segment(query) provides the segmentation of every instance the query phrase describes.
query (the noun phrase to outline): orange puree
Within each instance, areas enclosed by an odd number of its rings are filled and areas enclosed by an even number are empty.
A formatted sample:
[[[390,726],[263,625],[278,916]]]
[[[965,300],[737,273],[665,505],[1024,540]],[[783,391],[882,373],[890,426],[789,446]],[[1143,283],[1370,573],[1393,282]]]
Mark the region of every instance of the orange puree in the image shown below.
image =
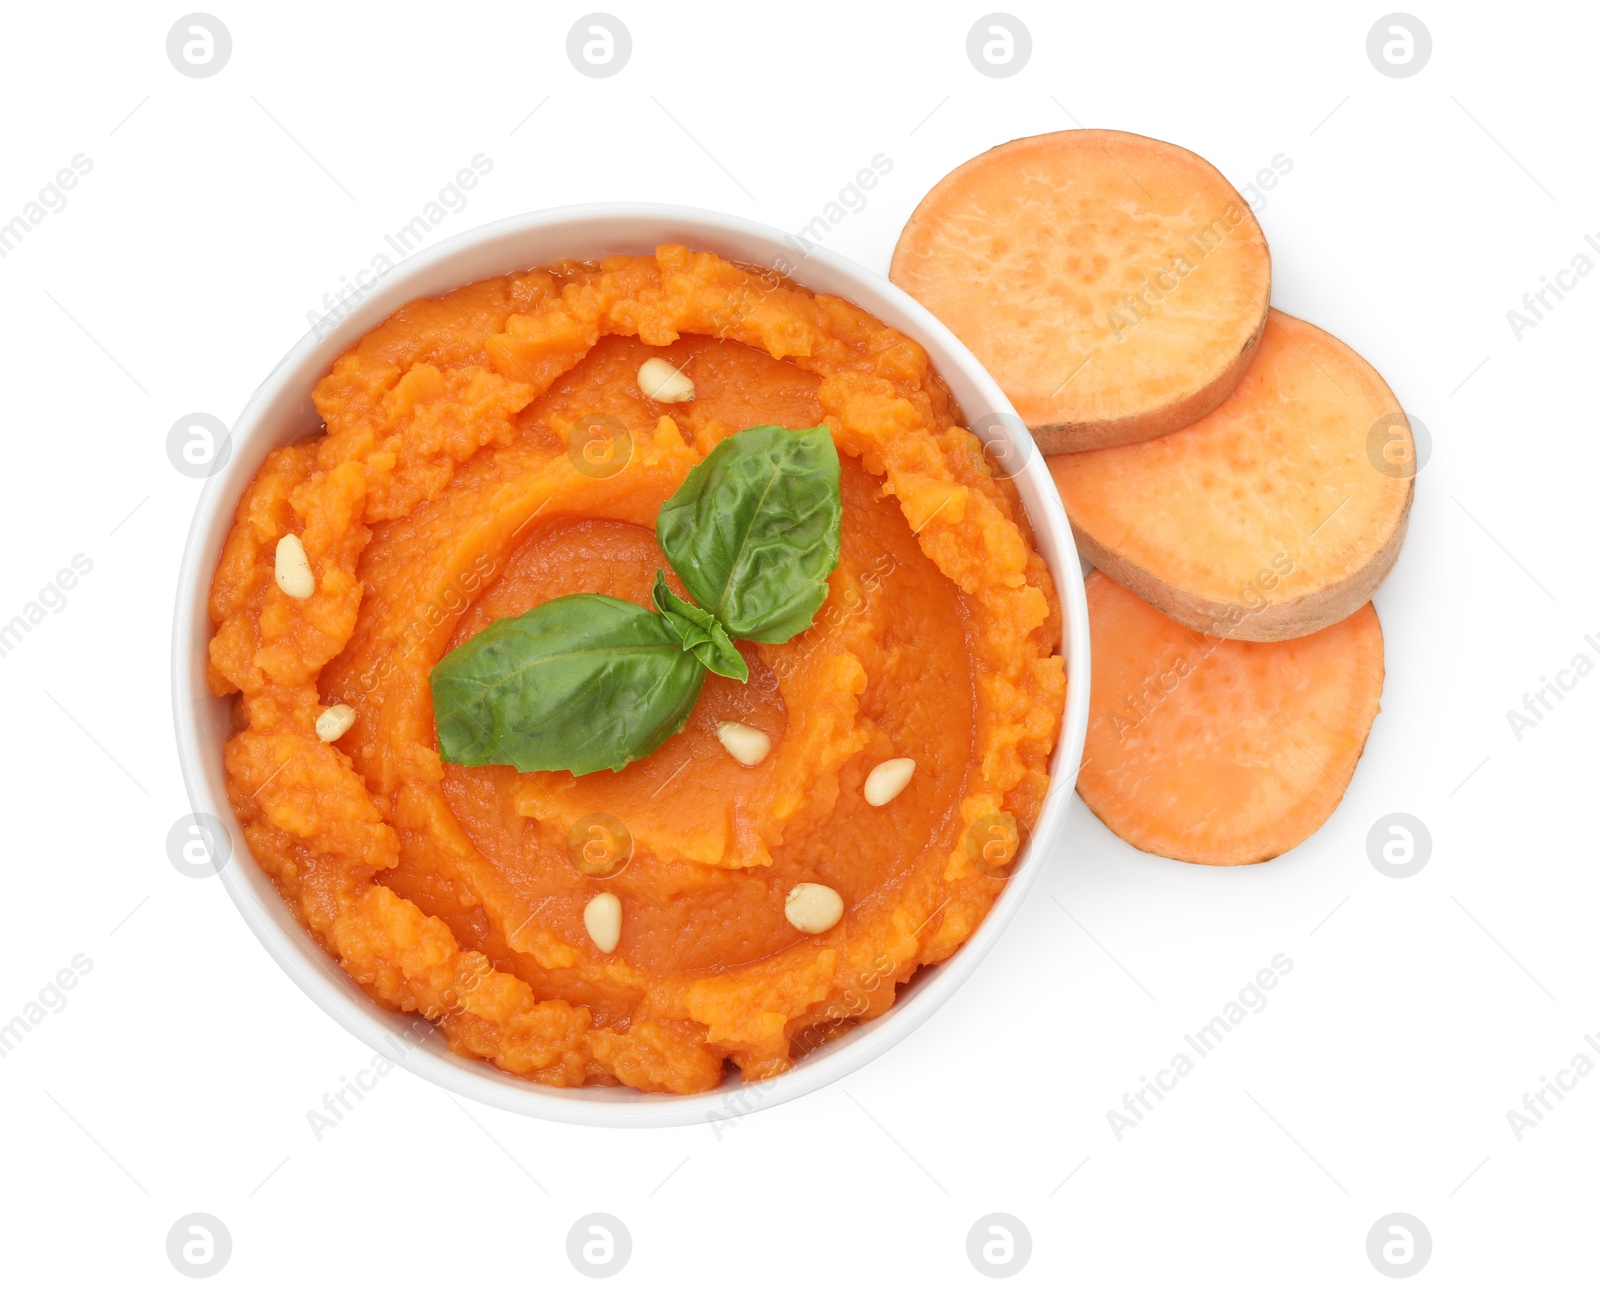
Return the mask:
[[[1012,851],[990,839],[1007,813],[1026,836],[1044,796],[1064,699],[1058,601],[1012,486],[994,477],[921,347],[846,302],[761,278],[714,256],[665,245],[654,255],[512,275],[409,304],[340,357],[314,394],[326,433],[270,453],[240,504],[212,586],[211,686],[237,696],[237,729],[225,751],[230,796],[254,856],[308,929],[375,1001],[432,1019],[455,1050],[544,1084],[623,1083],[645,1091],[694,1092],[716,1086],[729,1059],[751,1080],[783,1072],[802,1053],[890,1007],[898,984],[961,947],[1001,892]],[[600,592],[649,604],[657,510],[716,442],[752,424],[810,427],[827,422],[842,456],[843,554],[814,627],[783,645],[742,644],[749,684],[710,675],[684,731],[620,773],[534,773],[440,764],[427,675],[435,662],[491,622],[571,592]],[[805,936],[785,920],[785,894],[800,882],[827,884],[844,898],[845,917],[827,933]],[[289,599],[273,581],[274,546],[285,532],[300,535],[318,583],[308,600]],[[652,354],[679,364],[697,388],[693,403],[656,405],[639,391],[636,370]],[[773,753],[753,769],[737,764],[716,740],[715,723],[731,718],[770,734]],[[621,944],[605,955],[585,936],[584,905],[606,891],[623,906]],[[862,783],[879,761],[915,758],[911,785],[884,808],[865,804]],[[335,702],[355,707],[355,726],[331,745],[317,740],[315,718]]]

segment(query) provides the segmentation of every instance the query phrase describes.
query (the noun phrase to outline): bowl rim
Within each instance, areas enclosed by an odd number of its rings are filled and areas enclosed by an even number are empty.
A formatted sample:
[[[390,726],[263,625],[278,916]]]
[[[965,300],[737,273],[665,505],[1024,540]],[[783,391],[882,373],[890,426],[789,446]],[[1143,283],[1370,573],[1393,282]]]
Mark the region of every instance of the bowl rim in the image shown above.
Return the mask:
[[[888,279],[820,246],[755,221],[695,207],[619,201],[549,208],[482,224],[405,258],[306,330],[247,400],[200,491],[180,567],[173,621],[172,684],[177,755],[192,812],[221,820],[231,843],[214,870],[244,921],[280,967],[320,1008],[376,1053],[454,1094],[505,1110],[563,1123],[610,1126],[679,1126],[728,1120],[808,1094],[863,1067],[904,1039],[951,997],[1003,935],[1045,866],[1068,814],[1088,723],[1089,635],[1083,576],[1059,494],[1042,457],[1003,392],[966,347],[932,314]],[[769,264],[810,290],[844,297],[921,344],[971,420],[975,403],[985,409],[995,439],[1021,460],[1011,474],[1061,602],[1067,698],[1046,796],[1022,857],[996,903],[965,943],[944,962],[921,968],[883,1015],[807,1055],[784,1074],[749,1084],[730,1076],[715,1090],[695,1095],[650,1094],[621,1087],[552,1088],[450,1053],[438,1032],[419,1015],[387,1010],[371,1001],[301,926],[248,852],[222,787],[220,707],[232,702],[210,696],[204,676],[210,630],[207,603],[212,573],[240,496],[269,448],[296,437],[296,414],[318,425],[309,391],[341,352],[407,301],[557,259],[549,253],[512,254],[518,244],[563,241],[626,250],[676,241],[750,264]],[[764,254],[722,251],[735,244]]]

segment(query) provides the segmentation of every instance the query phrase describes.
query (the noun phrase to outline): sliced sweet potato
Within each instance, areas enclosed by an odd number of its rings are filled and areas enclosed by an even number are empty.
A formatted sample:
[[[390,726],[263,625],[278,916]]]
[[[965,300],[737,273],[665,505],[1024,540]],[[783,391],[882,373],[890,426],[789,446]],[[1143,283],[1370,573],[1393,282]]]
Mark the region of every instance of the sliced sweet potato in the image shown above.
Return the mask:
[[[1251,641],[1275,641],[1308,634],[1343,620],[1369,600],[1398,557],[1413,497],[1415,461],[1411,429],[1397,400],[1379,374],[1347,345],[1309,324],[1274,310],[1252,365],[1230,398],[1196,424],[1154,441],[1050,459],[1082,556],[1177,621],[1205,633]]]
[[[1143,851],[1188,862],[1226,866],[1268,860],[1303,842],[1325,821],[1344,795],[1378,709],[1384,676],[1382,632],[1371,604],[1310,636],[1282,642],[1254,643],[1203,637],[1183,627],[1097,571],[1087,581],[1092,660],[1090,723],[1077,788],[1086,805],[1117,835]]]
[[[912,213],[895,249],[889,277],[948,325],[997,379],[1044,452],[1078,451],[1145,440],[1183,427],[1216,407],[1239,381],[1261,336],[1270,297],[1270,260],[1264,234],[1245,200],[1209,162],[1176,145],[1118,131],[1072,130],[1011,141],[968,161],[939,182]]]

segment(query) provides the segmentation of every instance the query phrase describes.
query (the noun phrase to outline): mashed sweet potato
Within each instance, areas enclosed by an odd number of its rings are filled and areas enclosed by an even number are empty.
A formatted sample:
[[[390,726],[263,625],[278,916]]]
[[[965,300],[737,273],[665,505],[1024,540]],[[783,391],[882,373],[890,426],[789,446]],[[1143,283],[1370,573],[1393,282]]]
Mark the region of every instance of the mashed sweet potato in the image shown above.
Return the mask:
[[[1058,601],[1013,488],[993,475],[921,347],[844,301],[765,279],[712,255],[664,245],[655,255],[511,275],[407,305],[341,357],[314,392],[326,432],[270,453],[240,503],[213,582],[210,681],[217,694],[237,694],[237,730],[225,749],[230,796],[252,853],[303,923],[375,1001],[431,1019],[456,1051],[544,1084],[622,1083],[647,1091],[694,1092],[716,1086],[729,1059],[751,1080],[781,1073],[805,1050],[890,1007],[897,985],[959,948],[1004,886],[1009,850],[993,846],[996,820],[1031,827],[1042,801],[1065,698]],[[432,664],[491,622],[571,592],[601,592],[649,605],[657,510],[715,443],[750,424],[809,427],[827,421],[843,459],[843,554],[815,626],[782,646],[743,644],[749,684],[710,676],[685,730],[624,771],[574,775],[440,764],[427,677]],[[845,917],[826,934],[804,936],[784,919],[785,894],[801,881],[828,884],[845,898]],[[637,368],[650,355],[668,356],[696,385],[692,404],[655,405],[638,389]],[[274,545],[286,532],[300,535],[318,584],[310,599],[291,600],[273,582]],[[871,767],[894,756],[917,760],[911,786],[886,807],[868,807],[861,789]],[[714,724],[732,718],[772,734],[772,755],[746,769],[719,745]],[[585,935],[582,910],[602,890],[622,900],[621,945],[603,955]],[[336,702],[354,706],[355,725],[333,744],[317,739],[315,718]]]

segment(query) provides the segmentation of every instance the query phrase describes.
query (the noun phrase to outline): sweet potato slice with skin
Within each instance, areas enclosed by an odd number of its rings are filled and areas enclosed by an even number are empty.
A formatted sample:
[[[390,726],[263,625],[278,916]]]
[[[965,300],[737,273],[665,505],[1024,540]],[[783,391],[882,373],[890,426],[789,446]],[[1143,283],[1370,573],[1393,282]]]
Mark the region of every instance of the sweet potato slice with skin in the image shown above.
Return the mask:
[[[896,245],[889,277],[948,325],[995,377],[1045,453],[1079,451],[1141,441],[1177,430],[1216,408],[1240,379],[1262,334],[1270,295],[1270,259],[1264,234],[1245,200],[1209,162],[1176,145],[1114,130],[1072,130],[1010,141],[963,164],[934,186],[913,213]]]
[[[1205,633],[1251,641],[1277,641],[1312,633],[1344,619],[1369,600],[1396,560],[1403,540],[1414,491],[1414,443],[1403,410],[1381,376],[1348,346],[1310,324],[1274,310],[1255,360],[1231,397],[1200,422],[1157,440],[1049,460],[1082,556],[1180,623]]]
[[[1090,722],[1077,788],[1085,803],[1114,833],[1139,849],[1172,859],[1212,865],[1244,864],[1272,859],[1306,839],[1328,818],[1345,793],[1379,707],[1384,673],[1382,629],[1370,603],[1314,635],[1272,644],[1203,637],[1174,622],[1097,571],[1087,581],[1092,659]]]

